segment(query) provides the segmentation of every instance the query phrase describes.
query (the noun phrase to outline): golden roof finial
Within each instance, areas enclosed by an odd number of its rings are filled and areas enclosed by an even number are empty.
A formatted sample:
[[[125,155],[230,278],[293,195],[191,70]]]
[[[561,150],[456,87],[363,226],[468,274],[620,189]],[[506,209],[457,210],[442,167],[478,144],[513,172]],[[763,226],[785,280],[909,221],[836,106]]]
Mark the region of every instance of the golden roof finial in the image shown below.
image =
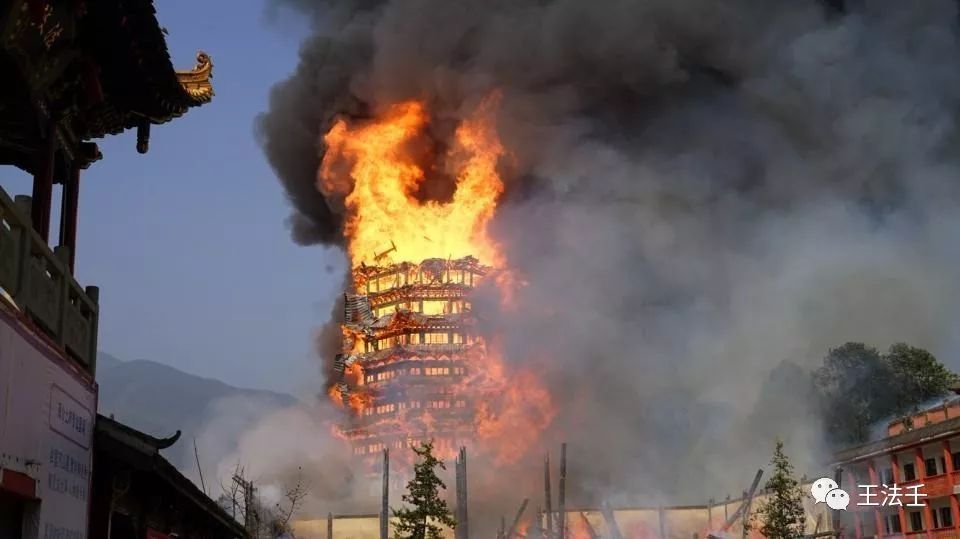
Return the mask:
[[[188,94],[199,104],[210,102],[214,94],[211,81],[213,64],[209,55],[202,51],[198,51],[196,58],[197,62],[193,69],[188,71],[177,71],[176,74],[181,85]]]

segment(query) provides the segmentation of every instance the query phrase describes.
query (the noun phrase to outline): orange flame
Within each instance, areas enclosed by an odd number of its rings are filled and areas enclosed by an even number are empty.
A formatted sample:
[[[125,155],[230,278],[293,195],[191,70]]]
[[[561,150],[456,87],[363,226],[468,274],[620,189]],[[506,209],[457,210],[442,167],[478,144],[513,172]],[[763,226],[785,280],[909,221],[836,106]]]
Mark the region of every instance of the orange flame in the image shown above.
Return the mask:
[[[375,262],[376,253],[386,250],[393,240],[397,250],[391,255],[400,260],[418,261],[428,258],[460,258],[470,255],[495,266],[500,260],[496,246],[487,234],[486,227],[504,187],[495,167],[504,150],[495,136],[491,112],[494,100],[487,100],[474,117],[461,124],[456,133],[456,146],[452,156],[462,159],[461,171],[456,175],[456,189],[450,202],[420,201],[414,195],[426,174],[402,148],[424,130],[429,119],[422,103],[410,102],[392,106],[380,121],[360,126],[350,126],[343,120],[337,121],[324,138],[328,150],[321,167],[320,190],[326,194],[344,194],[348,217],[344,233],[348,241],[348,251],[353,264]],[[346,186],[335,170],[341,159],[351,161],[352,185]]]

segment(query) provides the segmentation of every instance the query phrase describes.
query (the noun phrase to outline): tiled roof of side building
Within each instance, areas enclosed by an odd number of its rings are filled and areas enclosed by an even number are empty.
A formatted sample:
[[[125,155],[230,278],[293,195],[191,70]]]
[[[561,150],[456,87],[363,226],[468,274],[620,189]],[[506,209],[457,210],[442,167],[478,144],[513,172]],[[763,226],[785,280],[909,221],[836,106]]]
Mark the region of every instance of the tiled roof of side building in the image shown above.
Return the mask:
[[[872,456],[880,455],[904,449],[916,445],[948,437],[954,434],[960,434],[960,416],[904,432],[898,435],[846,449],[834,454],[833,458],[834,464],[843,464],[863,459]]]

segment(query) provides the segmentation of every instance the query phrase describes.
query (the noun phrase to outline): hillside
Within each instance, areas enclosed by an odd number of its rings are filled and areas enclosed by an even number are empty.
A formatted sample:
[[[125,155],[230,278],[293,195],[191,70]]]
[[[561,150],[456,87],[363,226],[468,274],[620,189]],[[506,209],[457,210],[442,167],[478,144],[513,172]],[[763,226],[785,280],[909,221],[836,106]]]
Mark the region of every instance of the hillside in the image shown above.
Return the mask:
[[[289,395],[268,391],[238,388],[214,379],[199,377],[160,363],[146,360],[124,361],[103,352],[98,355],[97,380],[99,387],[99,411],[141,431],[157,436],[166,437],[181,429],[182,437],[174,446],[164,451],[165,457],[191,477],[195,477],[196,465],[192,443],[196,439],[201,462],[205,473],[213,473],[218,462],[234,450],[239,436],[267,414],[296,403],[296,399]]]

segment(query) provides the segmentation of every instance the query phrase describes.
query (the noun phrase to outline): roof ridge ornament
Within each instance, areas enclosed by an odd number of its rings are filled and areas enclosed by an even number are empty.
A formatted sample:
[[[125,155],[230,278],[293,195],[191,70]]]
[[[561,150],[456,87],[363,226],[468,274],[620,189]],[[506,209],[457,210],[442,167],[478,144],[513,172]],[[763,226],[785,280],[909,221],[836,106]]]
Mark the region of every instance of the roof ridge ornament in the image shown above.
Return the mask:
[[[211,57],[206,53],[202,51],[198,51],[196,57],[196,65],[189,71],[176,70],[178,80],[185,91],[192,99],[198,103],[205,103],[210,101],[215,94],[211,83],[213,64]]]

